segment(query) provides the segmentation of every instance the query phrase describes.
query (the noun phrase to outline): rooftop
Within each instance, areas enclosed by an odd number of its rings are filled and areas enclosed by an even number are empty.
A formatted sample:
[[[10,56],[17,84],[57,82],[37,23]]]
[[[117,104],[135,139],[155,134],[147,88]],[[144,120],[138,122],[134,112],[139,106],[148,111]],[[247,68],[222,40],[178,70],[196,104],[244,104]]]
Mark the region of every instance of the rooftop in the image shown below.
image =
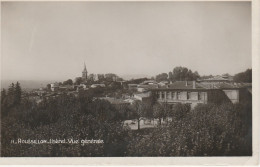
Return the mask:
[[[214,77],[202,80],[203,81],[227,81],[229,80],[221,76],[214,76]]]
[[[170,83],[168,88],[177,89],[193,89],[193,81],[177,81],[171,84]],[[195,88],[197,89],[201,89],[205,88],[203,85],[197,82],[195,82]]]

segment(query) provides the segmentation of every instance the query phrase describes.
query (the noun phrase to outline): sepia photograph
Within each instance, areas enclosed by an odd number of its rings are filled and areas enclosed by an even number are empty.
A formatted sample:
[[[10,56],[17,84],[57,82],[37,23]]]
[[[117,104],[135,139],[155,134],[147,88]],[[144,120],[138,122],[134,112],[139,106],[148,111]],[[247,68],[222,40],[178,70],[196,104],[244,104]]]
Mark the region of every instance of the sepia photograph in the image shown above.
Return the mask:
[[[53,2],[43,1],[1,1],[1,148],[1,157],[193,157],[252,157],[254,153],[253,149],[252,56],[252,1],[201,1],[197,2],[165,1],[57,1]]]

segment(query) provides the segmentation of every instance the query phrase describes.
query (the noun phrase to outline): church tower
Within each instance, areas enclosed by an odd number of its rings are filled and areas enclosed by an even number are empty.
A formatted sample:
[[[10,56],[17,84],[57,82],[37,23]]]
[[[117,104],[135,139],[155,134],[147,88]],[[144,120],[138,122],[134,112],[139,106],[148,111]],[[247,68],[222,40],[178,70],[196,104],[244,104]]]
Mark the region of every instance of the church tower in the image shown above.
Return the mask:
[[[87,72],[88,74],[85,63],[84,61],[84,68],[82,74],[82,78],[85,82],[87,79]]]

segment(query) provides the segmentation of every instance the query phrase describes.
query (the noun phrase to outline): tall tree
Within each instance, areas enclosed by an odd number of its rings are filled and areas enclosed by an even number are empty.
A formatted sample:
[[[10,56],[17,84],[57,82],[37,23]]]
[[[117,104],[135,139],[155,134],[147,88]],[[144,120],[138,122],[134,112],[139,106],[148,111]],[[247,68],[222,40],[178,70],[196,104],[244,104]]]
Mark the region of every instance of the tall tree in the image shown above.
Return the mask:
[[[140,130],[140,122],[143,116],[144,118],[145,114],[145,104],[140,101],[135,101],[132,105],[132,110],[134,114],[134,116],[137,120],[138,124],[138,130]]]
[[[199,78],[199,75],[197,71],[196,70],[193,74],[192,70],[188,69],[189,68],[178,66],[180,67],[175,67],[173,70],[172,74],[173,76],[171,77],[173,81],[190,81],[195,80]]]
[[[21,100],[21,98],[22,92],[21,87],[19,82],[17,82],[15,86],[14,99],[14,103],[15,105],[20,104]]]
[[[7,96],[6,90],[4,88],[1,92],[1,102],[2,104],[4,100]]]
[[[12,106],[13,106],[14,102],[14,97],[15,87],[14,83],[11,83],[8,89],[8,94],[7,92],[8,97],[7,98],[7,102],[9,107]]]
[[[168,74],[166,73],[162,73],[156,76],[156,80],[157,82],[164,81],[168,80]]]
[[[161,126],[161,120],[164,116],[164,110],[163,106],[159,103],[158,103],[154,105],[153,108],[153,116],[154,118],[158,118],[159,119],[159,123]]]
[[[95,78],[94,74],[89,74],[88,78],[88,82],[93,83],[94,81],[94,76]]]

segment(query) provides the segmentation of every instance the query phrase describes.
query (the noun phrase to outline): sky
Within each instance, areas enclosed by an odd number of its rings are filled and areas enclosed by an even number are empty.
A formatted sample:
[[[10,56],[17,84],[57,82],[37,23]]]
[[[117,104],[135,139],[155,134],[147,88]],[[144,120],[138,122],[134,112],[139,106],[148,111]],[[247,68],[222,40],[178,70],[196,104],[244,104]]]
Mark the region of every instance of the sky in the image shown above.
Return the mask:
[[[1,2],[1,80],[63,80],[80,76],[85,62],[89,73],[115,73],[120,76],[141,74],[153,76],[163,72],[167,73],[177,66],[184,66],[203,75],[228,73],[232,75],[244,71],[248,68],[252,68],[251,45],[251,2],[246,2]]]

